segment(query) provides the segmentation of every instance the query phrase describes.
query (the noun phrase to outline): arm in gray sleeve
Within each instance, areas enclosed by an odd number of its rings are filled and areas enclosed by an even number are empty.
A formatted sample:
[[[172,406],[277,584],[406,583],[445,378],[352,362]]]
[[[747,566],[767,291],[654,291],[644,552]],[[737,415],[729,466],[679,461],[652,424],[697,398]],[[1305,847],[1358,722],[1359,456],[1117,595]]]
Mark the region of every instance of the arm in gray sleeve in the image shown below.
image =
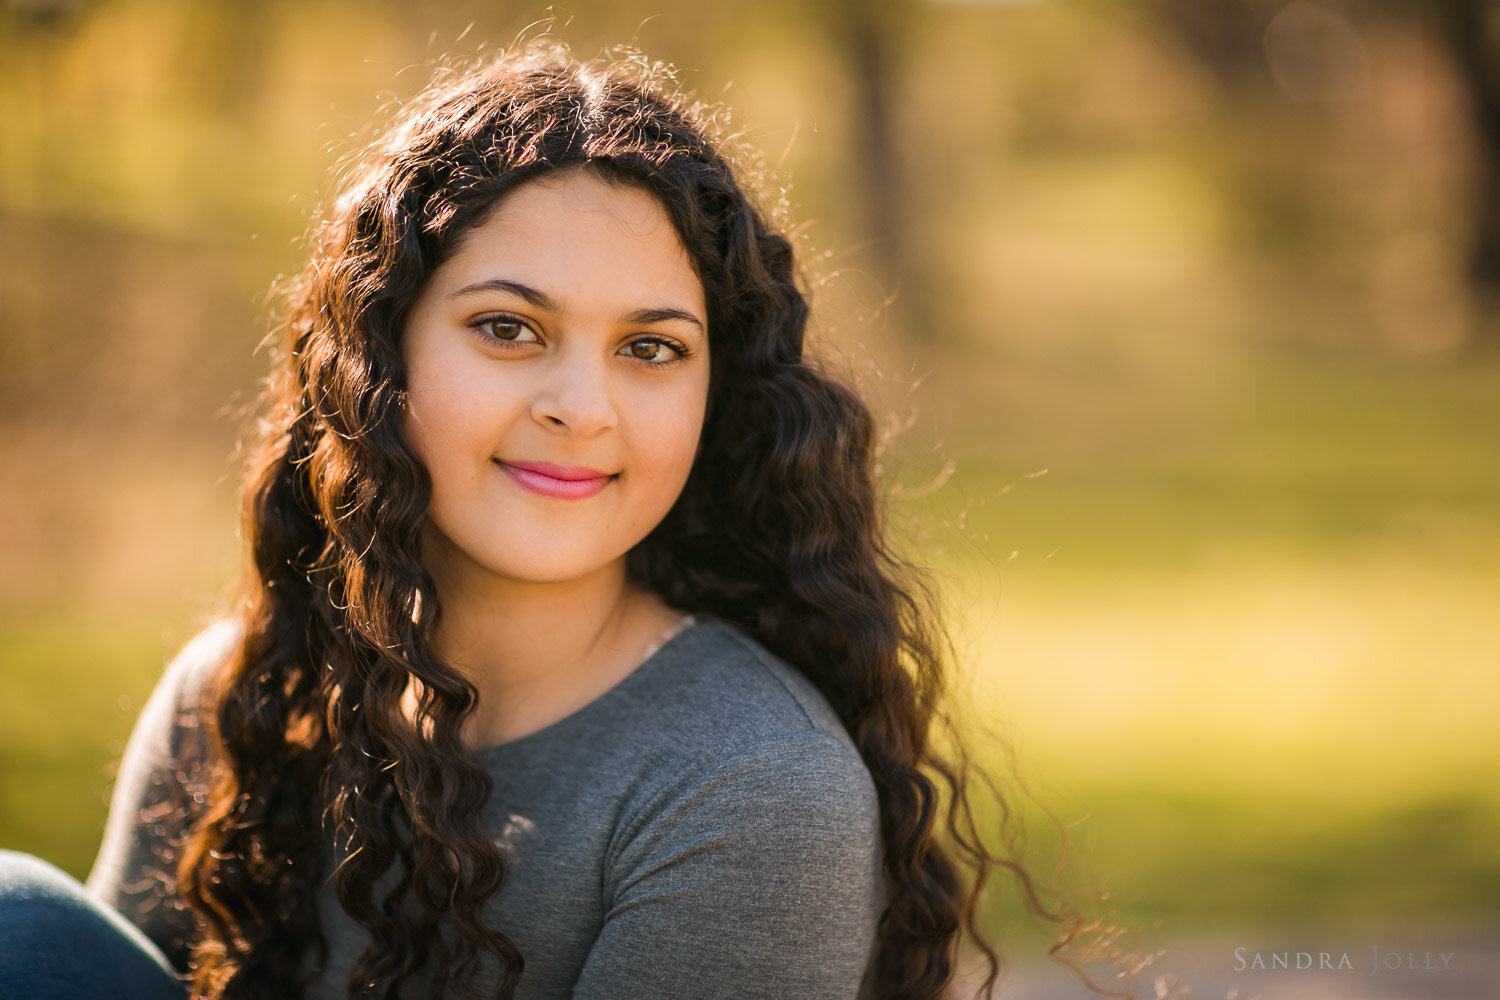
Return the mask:
[[[93,896],[118,910],[156,944],[180,972],[187,965],[187,943],[183,938],[186,917],[176,887],[176,853],[171,836],[181,824],[181,812],[191,801],[180,765],[185,740],[196,738],[199,715],[198,698],[203,683],[229,652],[238,631],[232,623],[220,623],[199,634],[168,666],[135,724],[119,767],[102,843],[86,885]]]
[[[877,801],[868,773],[854,749],[832,736],[818,734],[794,744],[731,758],[705,773],[683,775],[654,798],[647,811],[624,828],[608,869],[606,896],[613,903],[574,990],[575,1000],[646,996],[674,1000],[709,997],[852,1000],[859,993],[883,907]]]

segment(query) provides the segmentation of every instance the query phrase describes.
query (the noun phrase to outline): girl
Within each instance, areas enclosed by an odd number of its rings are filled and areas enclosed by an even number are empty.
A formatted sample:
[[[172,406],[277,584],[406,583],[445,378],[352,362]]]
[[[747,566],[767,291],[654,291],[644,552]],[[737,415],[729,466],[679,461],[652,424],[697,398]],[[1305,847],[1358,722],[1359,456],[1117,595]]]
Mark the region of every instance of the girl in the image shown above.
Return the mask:
[[[350,168],[296,285],[244,497],[251,579],[237,616],[198,637],[169,669],[131,737],[89,889],[130,921],[88,913],[117,950],[156,950],[129,981],[182,973],[193,997],[934,997],[951,981],[961,931],[972,932],[980,884],[995,863],[975,835],[963,765],[936,744],[944,679],[931,603],[886,545],[873,469],[873,420],[860,400],[803,357],[807,311],[789,244],[747,195],[701,109],[690,106],[644,61],[583,66],[555,47],[535,44],[471,72],[442,74]],[[121,994],[125,974],[100,970]]]

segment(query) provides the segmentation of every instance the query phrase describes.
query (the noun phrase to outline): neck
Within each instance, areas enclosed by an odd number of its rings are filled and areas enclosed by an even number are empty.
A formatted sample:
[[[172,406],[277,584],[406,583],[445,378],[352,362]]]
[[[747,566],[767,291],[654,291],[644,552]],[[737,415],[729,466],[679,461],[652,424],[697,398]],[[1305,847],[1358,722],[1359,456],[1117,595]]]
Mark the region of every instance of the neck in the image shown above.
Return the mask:
[[[464,739],[473,748],[518,739],[564,718],[606,692],[641,664],[647,650],[677,616],[656,597],[628,583],[623,557],[582,578],[564,583],[537,583],[504,579],[474,567],[429,566],[442,610],[432,639],[435,654],[471,682],[479,692],[479,706],[465,726]]]

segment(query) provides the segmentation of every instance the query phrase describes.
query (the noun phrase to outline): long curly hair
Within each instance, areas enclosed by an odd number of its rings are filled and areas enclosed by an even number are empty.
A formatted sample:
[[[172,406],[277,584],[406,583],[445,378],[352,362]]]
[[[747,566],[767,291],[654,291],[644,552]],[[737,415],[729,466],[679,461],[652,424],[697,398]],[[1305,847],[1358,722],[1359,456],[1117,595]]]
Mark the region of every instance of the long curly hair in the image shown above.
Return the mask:
[[[960,939],[976,941],[995,977],[998,960],[975,928],[980,889],[995,866],[1011,869],[1031,904],[1042,910],[1025,869],[988,849],[971,812],[971,769],[944,721],[945,645],[929,590],[887,543],[874,467],[875,422],[858,396],[803,355],[808,309],[790,243],[741,185],[712,111],[688,102],[663,68],[638,57],[582,64],[557,45],[534,43],[475,68],[444,70],[344,172],[342,192],[314,232],[308,266],[293,286],[244,496],[244,531],[251,553],[241,639],[210,690],[208,791],[178,854],[179,891],[196,918],[190,974],[195,998],[299,997],[311,951],[327,956],[313,901],[331,863],[340,904],[372,937],[350,975],[349,996],[388,998],[430,976],[430,996],[477,996],[480,965],[500,967],[498,997],[513,995],[524,956],[482,917],[506,877],[506,861],[481,816],[491,782],[459,737],[478,695],[430,646],[439,603],[420,559],[419,533],[430,498],[430,478],[401,431],[406,380],[400,341],[408,312],[429,274],[506,193],[546,172],[579,168],[650,191],[666,209],[705,289],[712,360],[709,406],[696,462],[675,507],[627,557],[629,577],[678,609],[730,621],[802,671],[830,702],[855,742],[878,790],[887,904],[878,928],[874,983],[878,998],[934,998],[954,976]],[[414,717],[401,706],[411,679],[421,693]]]

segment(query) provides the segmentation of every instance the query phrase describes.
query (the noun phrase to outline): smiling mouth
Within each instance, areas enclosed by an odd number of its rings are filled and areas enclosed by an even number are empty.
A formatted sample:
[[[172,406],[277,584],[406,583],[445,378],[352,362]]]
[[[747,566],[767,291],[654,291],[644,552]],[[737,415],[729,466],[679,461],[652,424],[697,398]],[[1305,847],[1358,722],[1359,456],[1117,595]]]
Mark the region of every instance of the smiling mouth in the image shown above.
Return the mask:
[[[547,498],[572,500],[593,497],[614,479],[615,475],[587,468],[554,465],[550,463],[517,462],[509,463],[494,458],[494,463],[522,488]]]

